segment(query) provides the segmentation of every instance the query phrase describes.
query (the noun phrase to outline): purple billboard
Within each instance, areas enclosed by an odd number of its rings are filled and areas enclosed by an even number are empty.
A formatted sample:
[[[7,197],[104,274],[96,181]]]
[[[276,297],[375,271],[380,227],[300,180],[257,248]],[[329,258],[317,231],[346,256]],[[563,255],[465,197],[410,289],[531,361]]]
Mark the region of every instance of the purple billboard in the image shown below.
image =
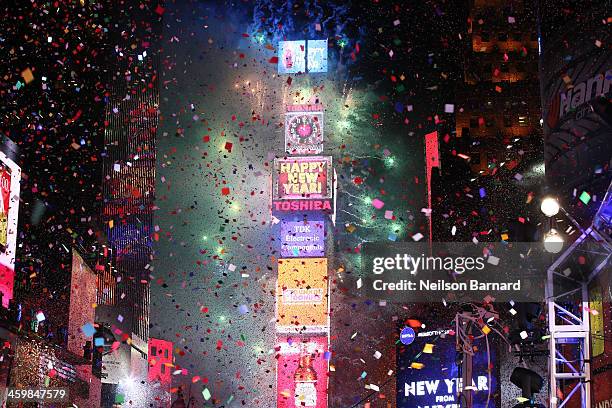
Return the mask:
[[[281,257],[321,257],[325,255],[324,245],[325,225],[323,221],[314,221],[282,221],[281,226]]]

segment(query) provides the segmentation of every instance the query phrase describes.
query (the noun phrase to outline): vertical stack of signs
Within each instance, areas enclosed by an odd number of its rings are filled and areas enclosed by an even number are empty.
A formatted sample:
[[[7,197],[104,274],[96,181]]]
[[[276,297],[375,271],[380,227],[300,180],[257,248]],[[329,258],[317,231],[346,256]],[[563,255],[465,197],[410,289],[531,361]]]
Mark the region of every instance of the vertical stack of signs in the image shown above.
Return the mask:
[[[306,407],[327,408],[328,367],[329,363],[329,303],[328,264],[326,256],[326,225],[333,216],[334,176],[331,157],[319,155],[323,152],[323,105],[288,105],[285,120],[285,149],[287,156],[275,160],[274,167],[272,210],[280,225],[278,276],[276,291],[277,351],[277,407],[282,408]]]

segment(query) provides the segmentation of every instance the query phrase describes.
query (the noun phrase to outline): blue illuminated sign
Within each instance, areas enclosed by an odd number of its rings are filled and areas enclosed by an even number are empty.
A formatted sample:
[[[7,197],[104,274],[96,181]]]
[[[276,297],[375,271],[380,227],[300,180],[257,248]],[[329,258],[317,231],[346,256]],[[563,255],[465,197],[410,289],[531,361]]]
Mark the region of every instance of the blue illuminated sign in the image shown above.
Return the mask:
[[[443,338],[437,338],[440,332],[432,332],[424,337],[422,332],[416,335],[408,345],[398,344],[397,353],[397,408],[458,408],[462,405],[457,392],[463,388],[460,369],[457,364],[457,354],[455,344],[455,337],[448,334]],[[474,341],[477,351],[473,358],[473,373],[472,384],[467,384],[473,387],[473,408],[491,408],[499,406],[498,377],[498,371],[496,349],[494,345],[490,344],[490,351],[488,355],[485,339],[481,338]],[[425,344],[433,344],[432,353],[424,353]],[[493,368],[489,374],[489,360]],[[403,344],[404,339],[400,338]]]
[[[401,343],[405,345],[409,345],[413,343],[415,338],[415,333],[413,329],[409,327],[404,327],[406,328],[403,328],[400,334],[400,339]]]

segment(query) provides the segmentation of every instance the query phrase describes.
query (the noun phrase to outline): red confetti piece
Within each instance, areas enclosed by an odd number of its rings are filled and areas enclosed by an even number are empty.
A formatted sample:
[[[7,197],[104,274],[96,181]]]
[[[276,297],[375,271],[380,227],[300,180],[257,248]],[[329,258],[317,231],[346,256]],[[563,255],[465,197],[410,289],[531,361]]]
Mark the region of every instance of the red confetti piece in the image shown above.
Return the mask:
[[[230,194],[230,188],[226,187],[223,187],[221,191],[223,196],[226,196]]]
[[[278,57],[276,56],[274,56],[270,58],[268,62],[272,64],[277,64],[278,62]]]

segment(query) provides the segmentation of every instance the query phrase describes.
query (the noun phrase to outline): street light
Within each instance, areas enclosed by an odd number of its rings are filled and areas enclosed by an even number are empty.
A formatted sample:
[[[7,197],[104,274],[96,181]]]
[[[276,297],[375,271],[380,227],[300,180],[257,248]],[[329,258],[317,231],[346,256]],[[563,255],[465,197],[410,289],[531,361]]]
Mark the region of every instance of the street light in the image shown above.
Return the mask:
[[[549,232],[545,234],[544,241],[544,247],[547,252],[555,254],[559,253],[563,249],[564,239],[553,227]]]
[[[544,214],[545,215],[550,218],[558,214],[560,210],[560,206],[557,200],[553,197],[547,197],[542,200],[541,205],[541,210]]]

